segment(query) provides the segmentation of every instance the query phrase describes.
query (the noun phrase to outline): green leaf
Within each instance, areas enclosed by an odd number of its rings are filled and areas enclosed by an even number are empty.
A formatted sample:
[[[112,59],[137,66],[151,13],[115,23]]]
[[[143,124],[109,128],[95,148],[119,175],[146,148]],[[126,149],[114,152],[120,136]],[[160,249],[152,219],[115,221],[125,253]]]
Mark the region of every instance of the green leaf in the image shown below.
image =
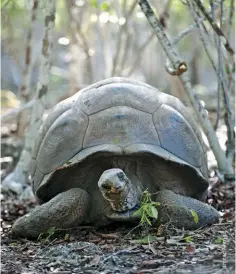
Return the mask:
[[[114,139],[114,143],[117,144],[119,142],[118,139]]]
[[[195,223],[197,224],[199,222],[199,218],[197,213],[193,210],[190,210],[193,217]]]
[[[156,219],[157,217],[157,211],[155,207],[150,204],[146,204],[145,206],[144,204],[144,209],[149,217],[154,218]]]
[[[185,237],[184,238],[185,242],[189,243],[192,242],[193,237],[191,236],[187,236]]]
[[[158,213],[157,209],[153,206],[151,206],[152,214],[154,219],[157,219],[158,215]]]
[[[110,3],[108,2],[102,2],[104,3],[100,4],[100,9],[103,11],[109,11],[110,9]]]
[[[220,237],[219,237],[215,239],[215,244],[222,244],[224,241],[224,239]]]

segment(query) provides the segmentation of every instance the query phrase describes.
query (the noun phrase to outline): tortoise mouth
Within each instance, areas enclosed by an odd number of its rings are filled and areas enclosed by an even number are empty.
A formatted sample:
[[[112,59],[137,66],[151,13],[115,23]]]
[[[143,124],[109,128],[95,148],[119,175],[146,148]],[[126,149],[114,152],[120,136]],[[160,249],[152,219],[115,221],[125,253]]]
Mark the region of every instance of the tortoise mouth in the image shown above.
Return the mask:
[[[124,190],[119,193],[111,194],[106,194],[108,195],[103,197],[110,203],[110,205],[114,212],[127,212],[136,208],[139,206],[141,194],[135,186],[128,184],[124,189]]]
[[[137,196],[138,196],[136,187],[133,185],[124,172],[120,169],[116,168],[112,168],[112,169],[105,170],[101,176],[98,182],[98,186],[100,191],[105,199],[110,203],[111,207],[114,211],[121,212],[123,212],[133,208],[137,203]]]

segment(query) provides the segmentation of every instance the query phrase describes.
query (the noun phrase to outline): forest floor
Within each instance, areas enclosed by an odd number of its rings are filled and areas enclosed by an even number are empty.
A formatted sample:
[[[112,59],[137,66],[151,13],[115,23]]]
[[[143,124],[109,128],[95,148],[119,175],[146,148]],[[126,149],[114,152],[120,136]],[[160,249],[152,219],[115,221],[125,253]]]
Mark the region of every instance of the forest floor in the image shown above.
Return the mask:
[[[124,273],[131,273],[135,274],[152,273],[235,273],[235,202],[234,198],[235,188],[235,182],[222,184],[214,174],[209,180],[211,188],[208,202],[220,211],[222,215],[220,222],[214,225],[193,231],[189,231],[177,229],[170,224],[156,228],[144,228],[121,224],[114,224],[104,228],[82,227],[70,230],[58,231],[52,231],[36,240],[16,239],[12,238],[10,231],[12,225],[17,218],[24,215],[36,206],[35,201],[23,201],[15,194],[6,191],[1,194],[1,273],[6,274],[30,273],[34,274],[49,273],[67,274],[72,273]],[[3,148],[1,176],[2,180],[12,169],[15,161],[9,161],[9,156],[17,156],[16,142],[9,141],[8,145],[4,137]]]

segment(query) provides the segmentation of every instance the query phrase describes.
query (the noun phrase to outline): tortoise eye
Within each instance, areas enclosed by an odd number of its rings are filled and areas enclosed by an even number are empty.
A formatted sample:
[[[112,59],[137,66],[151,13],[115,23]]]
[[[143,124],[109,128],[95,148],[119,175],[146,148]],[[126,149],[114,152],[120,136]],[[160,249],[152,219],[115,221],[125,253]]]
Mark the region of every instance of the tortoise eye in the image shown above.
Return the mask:
[[[120,180],[124,180],[125,179],[124,175],[125,174],[121,172],[117,174],[117,175]]]
[[[108,190],[112,189],[111,188],[111,185],[108,183],[106,183],[102,185],[102,188]]]

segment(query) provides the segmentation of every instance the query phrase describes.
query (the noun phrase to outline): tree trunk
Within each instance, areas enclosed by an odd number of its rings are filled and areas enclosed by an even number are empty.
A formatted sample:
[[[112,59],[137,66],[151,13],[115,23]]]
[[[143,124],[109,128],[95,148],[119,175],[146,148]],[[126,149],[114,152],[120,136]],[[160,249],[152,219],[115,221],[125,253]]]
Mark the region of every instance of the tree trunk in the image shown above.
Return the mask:
[[[43,42],[42,47],[41,60],[39,81],[37,87],[35,103],[34,104],[30,123],[28,131],[25,138],[25,144],[23,149],[18,163],[14,171],[8,175],[5,179],[2,184],[4,189],[9,189],[17,193],[21,193],[24,187],[27,183],[29,178],[29,174],[31,161],[31,154],[34,142],[38,134],[39,129],[42,122],[42,118],[44,111],[44,105],[45,97],[48,91],[48,86],[51,64],[51,60],[53,40],[53,35],[55,16],[55,0],[46,0],[45,3],[46,9],[45,13]]]

